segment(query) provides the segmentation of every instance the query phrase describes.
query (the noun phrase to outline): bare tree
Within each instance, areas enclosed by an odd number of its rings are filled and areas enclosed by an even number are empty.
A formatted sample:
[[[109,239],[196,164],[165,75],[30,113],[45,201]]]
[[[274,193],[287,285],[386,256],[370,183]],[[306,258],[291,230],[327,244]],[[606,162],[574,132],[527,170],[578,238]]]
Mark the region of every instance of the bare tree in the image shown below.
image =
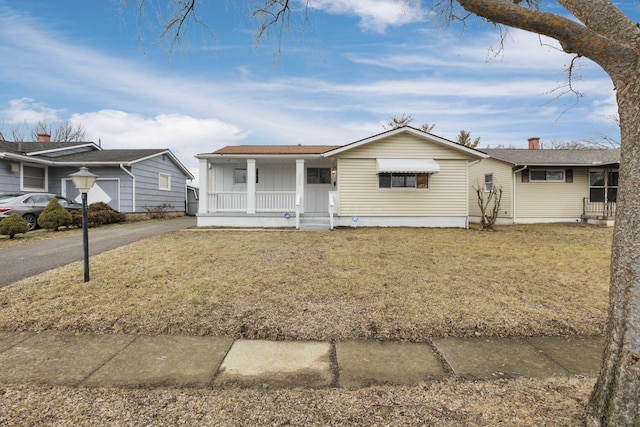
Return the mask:
[[[40,121],[31,129],[32,140],[37,140],[38,134],[44,133],[50,135],[52,140],[58,142],[80,142],[88,140],[82,124],[74,124],[68,120],[44,121]]]
[[[435,128],[436,124],[431,124],[424,122],[420,127],[421,130],[428,133],[432,131]]]
[[[2,124],[7,130],[3,132],[0,128],[0,139],[3,140],[17,142],[36,141],[39,134],[47,134],[51,136],[51,140],[57,142],[78,142],[87,141],[87,136],[82,124],[75,124],[67,120],[58,119],[56,120],[41,120],[34,124],[24,123],[22,125],[14,124]],[[29,134],[29,137],[24,136]]]
[[[414,119],[411,115],[406,115],[404,112],[400,117],[396,116],[390,116],[390,121],[382,127],[386,130],[391,130],[399,128],[404,126],[408,126]]]
[[[463,22],[474,15],[492,23],[502,31],[508,26],[553,38],[558,41],[564,52],[572,56],[570,73],[577,57],[589,58],[603,68],[612,80],[616,95],[621,133],[621,152],[620,183],[617,201],[616,221],[612,247],[608,319],[603,362],[589,405],[588,424],[592,426],[640,426],[640,226],[640,161],[640,151],[636,148],[640,137],[640,26],[611,0],[560,0],[543,2],[538,0],[432,0],[434,14],[446,20]],[[284,28],[292,11],[292,2],[288,0],[261,0],[258,15],[261,36],[273,28]],[[196,0],[166,0],[173,4],[195,6]],[[175,24],[167,28],[180,34],[182,26]],[[180,22],[185,22],[185,14],[177,16]],[[187,8],[187,17],[192,16],[193,8]],[[145,0],[137,0],[141,7]]]
[[[567,149],[582,150],[580,149],[602,150],[614,148],[619,148],[619,142],[617,145],[614,139],[586,139],[582,140],[566,141],[553,140],[549,143],[545,143],[545,148],[552,149]]]
[[[477,136],[473,141],[471,138],[471,133],[465,130],[461,130],[457,138],[457,142],[460,144],[470,148],[475,148],[479,145],[481,138]]]
[[[478,205],[481,213],[480,223],[483,231],[495,231],[494,226],[498,218],[500,210],[501,200],[503,192],[502,186],[493,185],[487,186],[476,183],[472,188],[476,192]]]
[[[385,130],[390,130],[398,128],[409,125],[415,119],[410,115],[406,115],[404,112],[400,117],[396,116],[390,116],[390,121],[387,123],[382,125]],[[426,122],[420,125],[420,130],[428,133],[437,125],[433,124],[430,124]]]

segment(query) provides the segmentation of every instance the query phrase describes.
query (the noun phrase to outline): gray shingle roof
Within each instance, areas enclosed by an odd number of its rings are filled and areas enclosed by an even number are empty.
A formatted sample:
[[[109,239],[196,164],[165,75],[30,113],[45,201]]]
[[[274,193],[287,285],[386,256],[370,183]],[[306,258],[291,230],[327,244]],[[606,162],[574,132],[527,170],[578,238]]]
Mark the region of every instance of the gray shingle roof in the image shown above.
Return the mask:
[[[43,151],[54,150],[92,144],[91,142],[18,142],[4,141],[0,140],[0,152],[8,152],[18,154],[26,153],[26,154]]]
[[[593,150],[589,149],[540,149],[536,150],[526,149],[480,149],[493,158],[507,162],[517,166],[586,166],[615,164],[620,162],[620,149]]]
[[[128,162],[134,161],[168,151],[168,149],[108,149],[110,150],[92,151],[71,154],[56,158],[57,162],[103,162],[107,163]]]

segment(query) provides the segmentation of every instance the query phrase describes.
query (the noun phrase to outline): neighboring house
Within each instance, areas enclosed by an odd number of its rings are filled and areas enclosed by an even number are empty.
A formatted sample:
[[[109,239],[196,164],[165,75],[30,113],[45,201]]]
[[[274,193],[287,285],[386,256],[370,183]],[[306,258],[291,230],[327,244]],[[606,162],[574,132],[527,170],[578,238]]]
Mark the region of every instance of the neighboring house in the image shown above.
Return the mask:
[[[134,149],[112,150],[104,149],[92,142],[49,142],[49,135],[39,135],[38,142],[16,142],[0,141],[0,193],[29,192],[47,192],[59,194],[71,199],[80,200],[80,196],[69,177],[82,166],[86,166],[92,174],[98,175],[96,183],[88,195],[89,204],[100,201],[108,203],[112,208],[124,213],[144,212],[148,209],[162,205],[169,206],[168,211],[186,211],[187,181],[193,179],[192,175],[168,149]]]
[[[566,222],[585,221],[612,225],[615,214],[620,156],[620,149],[540,149],[539,138],[530,138],[529,149],[480,149],[491,157],[470,165],[470,186],[487,190],[493,186],[501,186],[503,191],[500,213],[497,223],[508,224],[519,223]],[[469,196],[471,221],[479,221],[480,214],[476,192],[472,189]]]
[[[187,185],[187,203],[186,214],[191,216],[195,216],[197,214],[199,201],[199,189],[191,185]]]
[[[401,127],[343,146],[228,146],[214,152],[196,155],[200,162],[200,193],[197,226],[244,226],[319,228],[329,228],[335,226],[386,226],[467,227],[469,212],[468,183],[468,163],[489,157],[484,153],[411,127]]]

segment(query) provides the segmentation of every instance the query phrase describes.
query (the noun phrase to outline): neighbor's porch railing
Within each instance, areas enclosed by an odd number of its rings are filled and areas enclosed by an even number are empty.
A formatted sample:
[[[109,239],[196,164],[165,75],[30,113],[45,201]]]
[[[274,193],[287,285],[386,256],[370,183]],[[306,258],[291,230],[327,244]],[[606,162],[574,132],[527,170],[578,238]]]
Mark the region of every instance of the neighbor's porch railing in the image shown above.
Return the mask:
[[[256,211],[261,212],[286,212],[295,210],[295,191],[258,191],[256,194]],[[247,212],[247,192],[213,192],[208,194],[209,200],[209,204],[208,208],[209,212]]]
[[[608,218],[609,217],[615,217],[616,209],[616,202],[592,202],[587,198],[583,198],[583,216],[587,217],[591,216]]]

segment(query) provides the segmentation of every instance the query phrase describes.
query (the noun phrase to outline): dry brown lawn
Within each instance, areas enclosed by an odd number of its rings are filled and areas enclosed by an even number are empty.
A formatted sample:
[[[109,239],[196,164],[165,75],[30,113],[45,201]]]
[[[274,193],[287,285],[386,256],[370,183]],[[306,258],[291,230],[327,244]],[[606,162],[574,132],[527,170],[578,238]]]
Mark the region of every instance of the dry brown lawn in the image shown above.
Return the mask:
[[[436,336],[596,334],[603,331],[606,313],[611,229],[574,224],[501,227],[497,233],[452,229],[350,229],[322,232],[202,230],[178,232],[143,241],[91,258],[91,283],[83,283],[81,262],[0,289],[0,330],[198,334],[227,335],[236,337],[283,339],[323,339],[366,338],[423,341]],[[380,386],[354,390],[332,388],[319,390],[225,389],[144,389],[134,390],[51,387],[31,385],[0,385],[0,425],[101,426],[163,425],[285,425],[574,426],[582,425],[593,378],[564,378],[469,381],[450,378],[413,387]]]
[[[522,379],[474,382],[451,379],[412,387],[373,387],[357,390],[330,389],[312,390],[229,389],[221,390],[181,390],[171,389],[137,390],[22,386],[0,386],[0,425],[41,426],[215,426],[435,426],[449,427],[486,426],[523,427],[540,426],[583,426],[584,408],[594,381],[588,379],[572,378]]]
[[[611,229],[578,224],[552,225],[504,226],[494,233],[457,229],[344,229],[328,232],[186,230],[149,239],[91,258],[91,283],[82,283],[82,263],[77,263],[17,283],[0,290],[0,330],[50,330],[108,333],[112,332],[220,335],[247,338],[332,340],[359,338],[419,341],[445,336],[513,336],[595,334],[603,332],[606,315]]]

